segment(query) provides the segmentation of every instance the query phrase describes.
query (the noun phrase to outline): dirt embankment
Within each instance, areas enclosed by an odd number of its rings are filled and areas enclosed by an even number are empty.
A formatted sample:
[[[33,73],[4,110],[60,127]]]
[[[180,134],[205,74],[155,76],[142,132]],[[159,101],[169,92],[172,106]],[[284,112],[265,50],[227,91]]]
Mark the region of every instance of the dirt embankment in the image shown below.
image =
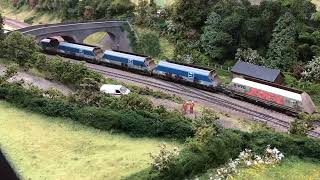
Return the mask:
[[[46,90],[51,89],[55,89],[60,91],[65,95],[70,95],[72,92],[72,90],[66,86],[60,83],[50,81],[44,78],[36,76],[26,72],[19,71],[15,76],[10,79],[11,82],[23,80],[25,83],[26,84],[30,84],[35,86],[41,89]],[[6,68],[5,66],[0,64],[0,75],[3,75],[5,72]]]

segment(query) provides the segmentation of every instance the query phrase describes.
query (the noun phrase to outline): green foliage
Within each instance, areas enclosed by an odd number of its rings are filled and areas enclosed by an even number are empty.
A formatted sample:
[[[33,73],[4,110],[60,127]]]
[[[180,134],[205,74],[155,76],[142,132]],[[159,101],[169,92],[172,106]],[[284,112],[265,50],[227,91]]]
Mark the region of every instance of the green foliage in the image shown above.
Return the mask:
[[[164,144],[163,144],[159,147],[161,148],[159,154],[152,154],[150,155],[153,160],[153,161],[151,164],[153,169],[157,171],[159,171],[160,175],[162,173],[166,174],[165,173],[168,171],[174,166],[175,166],[174,161],[179,154],[179,152],[178,148],[174,148],[172,151],[168,150],[167,146]]]
[[[131,17],[133,16],[133,12],[135,8],[135,7],[131,0],[113,0],[110,7],[110,14],[112,17],[125,18]]]
[[[314,57],[314,59],[307,64],[304,69],[304,72],[302,74],[303,79],[311,81],[320,82],[320,57]]]
[[[9,102],[19,107],[25,108],[31,111],[54,117],[65,117],[81,123],[90,126],[103,130],[112,130],[112,129],[124,132],[134,136],[166,137],[170,138],[174,138],[182,140],[193,135],[193,131],[190,120],[189,120],[178,114],[165,112],[166,113],[152,113],[142,110],[138,111],[134,111],[122,109],[115,109],[115,110],[108,108],[88,106],[80,106],[62,99],[55,99],[43,97],[41,93],[37,93],[38,89],[35,91],[31,89],[29,90],[22,88],[21,86],[8,84],[2,84],[0,87],[0,99],[4,99]]]
[[[86,80],[90,80],[93,82],[86,82],[89,83],[95,83],[94,87],[96,90],[99,83],[103,83],[104,79],[101,74],[98,73],[94,71],[88,69],[84,64],[85,63],[72,63],[68,61],[65,61],[60,58],[54,58],[49,61],[46,61],[43,56],[39,55],[37,63],[34,65],[37,67],[42,67],[38,69],[47,74],[48,78],[51,79],[67,84],[73,85],[77,87],[83,86]]]
[[[2,76],[0,76],[0,84],[1,84],[5,82],[9,79],[17,74],[18,68],[19,66],[16,64],[10,64],[12,65],[8,65],[6,68],[5,74]]]
[[[315,129],[314,123],[315,124],[316,122],[320,122],[320,117],[315,115],[310,115],[302,113],[296,118],[295,118],[294,122],[291,123],[291,126],[289,130],[290,133],[295,135],[304,136],[308,136],[308,134],[310,131]]]
[[[16,63],[25,68],[29,68],[34,64],[36,60],[34,56],[34,53],[39,49],[35,42],[34,38],[30,36],[25,36],[18,32],[12,32],[7,36],[3,42],[3,48],[4,46],[3,53],[0,54],[5,58],[13,60]]]
[[[139,95],[134,93],[130,93],[130,94],[123,96],[120,97],[118,109],[123,109],[140,110],[150,111],[153,109],[152,104],[152,102],[148,99]]]
[[[231,158],[235,158],[243,149],[250,149],[254,152],[261,154],[265,153],[265,149],[269,144],[271,148],[276,147],[279,151],[283,153],[285,157],[296,156],[302,158],[313,158],[319,161],[320,153],[320,140],[312,139],[305,137],[291,136],[283,134],[271,132],[263,131],[248,133],[237,131],[224,130],[217,135],[209,136],[207,137],[206,141],[200,141],[193,139],[188,142],[185,149],[182,150],[174,162],[175,166],[170,167],[166,173],[159,174],[158,172],[150,170],[148,174],[146,171],[131,176],[136,179],[142,178],[147,179],[184,179],[189,178],[204,172],[209,169],[214,169],[226,163]]]
[[[211,137],[204,143],[198,142],[195,140],[190,141],[187,145],[188,147],[182,150],[177,158],[175,163],[176,165],[168,171],[162,179],[183,179],[187,177],[191,177],[199,173],[204,171],[210,167],[217,167],[222,164],[223,164],[231,158],[235,157],[240,152],[243,147],[243,141],[240,135],[232,132],[227,131],[222,133],[217,136]]]
[[[235,60],[239,60],[242,61],[247,62],[258,65],[264,65],[265,61],[264,57],[260,56],[258,52],[255,50],[253,50],[250,48],[246,49],[237,49],[237,53],[235,55]]]
[[[141,47],[143,54],[145,54],[153,57],[157,57],[161,52],[159,37],[159,35],[153,32],[147,32],[149,33],[144,33],[140,36],[139,41],[139,43]]]
[[[145,0],[139,0],[138,4],[136,8],[136,12],[137,14],[135,18],[136,23],[141,25],[141,24],[148,27],[148,26],[152,26],[154,24],[154,20],[156,19],[157,12],[157,7],[153,4],[154,5],[149,4],[149,1]]]
[[[1,47],[1,41],[3,41],[4,37],[4,29],[3,28],[4,20],[0,12],[0,49]]]
[[[295,78],[290,75],[286,74],[285,79],[285,85],[293,88],[302,90],[306,92],[311,96],[314,103],[319,107],[320,103],[320,93],[319,88],[320,90],[320,84],[318,83],[307,82],[303,81],[299,81]]]
[[[222,60],[225,56],[228,51],[228,47],[229,49],[233,40],[231,35],[224,31],[222,25],[222,17],[218,14],[216,12],[212,12],[208,18],[206,22],[206,25],[204,29],[204,33],[201,36],[201,41],[204,49],[211,58],[218,60]]]
[[[273,36],[271,41],[269,45],[269,49],[267,55],[268,58],[266,62],[266,65],[272,68],[279,68],[285,70],[287,70],[291,68],[293,64],[297,62],[297,56],[294,46],[295,48],[295,37],[297,34],[297,26],[295,18],[291,13],[287,13],[282,16],[281,16],[277,22],[277,25],[273,32]]]
[[[278,0],[283,6],[287,7],[292,14],[297,18],[303,21],[308,20],[309,20],[316,11],[316,5],[309,0],[302,0],[304,1],[298,0]]]
[[[25,23],[32,25],[33,24],[33,20],[34,20],[36,16],[32,16],[24,20]]]
[[[197,28],[202,26],[204,22],[207,17],[209,9],[210,1],[206,0],[194,0],[190,1],[180,0],[176,0],[173,6],[174,6],[173,17],[174,21],[178,24],[183,24],[185,27],[190,28]]]

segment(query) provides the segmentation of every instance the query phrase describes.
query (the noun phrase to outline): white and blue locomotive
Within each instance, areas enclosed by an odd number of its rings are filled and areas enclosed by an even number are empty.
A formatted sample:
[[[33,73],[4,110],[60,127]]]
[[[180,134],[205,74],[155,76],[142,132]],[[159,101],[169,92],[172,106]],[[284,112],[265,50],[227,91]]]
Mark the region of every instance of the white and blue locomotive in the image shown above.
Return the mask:
[[[101,48],[94,46],[87,45],[74,43],[63,42],[59,42],[55,39],[51,38],[47,38],[40,41],[40,45],[42,48],[44,50],[51,53],[57,53],[65,56],[69,56],[77,58],[83,58],[87,60],[94,61],[111,65],[118,67],[124,67],[130,70],[133,70],[151,74],[167,79],[171,79],[182,82],[191,83],[211,88],[220,85],[219,81],[215,71],[211,70],[202,69],[178,64],[165,61],[161,61],[157,64],[149,57],[126,52],[117,51],[111,50],[107,50],[103,52]]]
[[[87,60],[92,62],[125,69],[166,79],[180,82],[190,84],[215,91],[222,88],[219,78],[215,71],[209,69],[197,67],[192,65],[180,64],[175,62],[161,61],[157,64],[149,57],[125,52],[108,50],[104,51],[99,47],[82,44],[64,42],[60,42],[55,39],[50,38],[41,40],[40,45],[44,51],[51,53],[57,53],[64,56],[70,56],[74,58]],[[225,93],[233,97],[240,97],[270,107],[274,107],[280,110],[295,114],[301,112],[305,112],[311,114],[316,112],[316,108],[310,97],[307,93],[289,88],[273,84],[268,84],[265,82],[256,82],[253,80],[247,80],[238,78],[234,78],[225,90],[227,90]]]

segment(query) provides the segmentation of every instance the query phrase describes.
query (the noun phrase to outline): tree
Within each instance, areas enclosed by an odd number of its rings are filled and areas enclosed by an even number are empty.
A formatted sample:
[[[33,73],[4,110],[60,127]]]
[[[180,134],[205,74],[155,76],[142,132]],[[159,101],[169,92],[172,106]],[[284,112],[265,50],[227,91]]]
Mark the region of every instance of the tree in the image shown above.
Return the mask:
[[[302,136],[307,136],[309,131],[314,130],[314,125],[316,122],[320,122],[320,117],[318,116],[313,115],[309,115],[302,113],[300,114],[299,114],[297,118],[291,124],[291,126],[289,130],[290,134],[292,134]]]
[[[93,19],[94,9],[90,6],[85,6],[85,8],[83,16],[85,20],[89,20]]]
[[[3,42],[4,36],[4,31],[3,27],[4,21],[2,16],[0,13],[0,44],[2,40]]]
[[[265,58],[259,55],[259,53],[255,50],[250,49],[252,48],[244,49],[239,49],[241,48],[237,49],[237,52],[235,56],[235,60],[239,60],[242,61],[247,62],[258,65],[264,65],[265,62]]]
[[[161,50],[159,38],[158,34],[157,34],[153,32],[148,32],[150,33],[145,33],[141,35],[140,40],[139,42],[141,47],[144,54],[154,57],[157,57],[161,52]]]
[[[287,7],[290,12],[298,19],[302,21],[306,21],[310,19],[312,15],[316,12],[316,5],[309,0],[279,0],[283,6]]]
[[[297,26],[296,21],[294,17],[291,13],[288,12],[286,13],[280,17],[276,24],[276,26],[273,32],[271,41],[269,44],[269,49],[267,53],[267,58],[266,65],[272,68],[278,68],[284,70],[289,70],[293,64],[297,62],[297,54],[295,48],[295,41],[297,34]]]
[[[214,12],[212,12],[208,18],[206,22],[206,26],[204,28],[204,32],[201,36],[201,40],[203,48],[210,57],[217,60],[222,60],[225,55],[228,51],[227,49],[231,46],[233,40],[231,35],[223,31],[223,29],[221,25],[222,23],[222,19],[220,15]]]
[[[14,61],[21,66],[26,67],[24,68],[29,68],[36,60],[33,55],[39,50],[37,44],[36,46],[35,40],[33,37],[24,35],[19,32],[11,32],[5,39],[3,43],[3,45],[5,48],[3,53],[5,57],[10,59]]]
[[[123,18],[123,17],[127,18],[128,17],[133,17],[133,14],[135,6],[130,0],[114,0],[111,2],[111,6],[109,7],[110,13],[112,16],[113,17]]]
[[[5,74],[2,76],[0,76],[0,84],[4,83],[6,81],[16,75],[19,67],[17,64],[10,64],[12,65],[8,65],[6,68]]]
[[[311,81],[316,81],[320,82],[320,57],[314,57],[314,59],[308,63],[305,67],[305,71],[302,74],[303,79]]]
[[[137,7],[136,8],[136,15],[135,19],[137,23],[146,26],[152,26],[156,24],[156,21],[158,17],[157,10],[158,12],[158,9],[155,3],[150,3],[146,0],[139,0],[139,3]]]
[[[178,24],[183,24],[185,27],[190,28],[199,29],[204,23],[208,15],[210,5],[214,3],[216,1],[204,0],[176,0],[174,4],[173,17],[174,21]]]
[[[139,24],[145,24],[147,21],[148,16],[148,12],[147,9],[149,8],[149,4],[147,0],[139,0],[138,5],[136,8],[137,15],[136,16],[136,22]]]

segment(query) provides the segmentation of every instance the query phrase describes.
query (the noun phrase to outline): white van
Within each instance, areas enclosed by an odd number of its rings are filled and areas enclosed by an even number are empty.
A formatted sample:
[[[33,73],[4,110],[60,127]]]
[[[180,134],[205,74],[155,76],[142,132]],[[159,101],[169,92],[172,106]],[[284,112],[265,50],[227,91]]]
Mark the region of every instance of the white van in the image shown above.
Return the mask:
[[[116,96],[126,95],[130,93],[131,91],[125,87],[121,85],[105,84],[101,86],[100,91],[105,93],[108,94]]]

